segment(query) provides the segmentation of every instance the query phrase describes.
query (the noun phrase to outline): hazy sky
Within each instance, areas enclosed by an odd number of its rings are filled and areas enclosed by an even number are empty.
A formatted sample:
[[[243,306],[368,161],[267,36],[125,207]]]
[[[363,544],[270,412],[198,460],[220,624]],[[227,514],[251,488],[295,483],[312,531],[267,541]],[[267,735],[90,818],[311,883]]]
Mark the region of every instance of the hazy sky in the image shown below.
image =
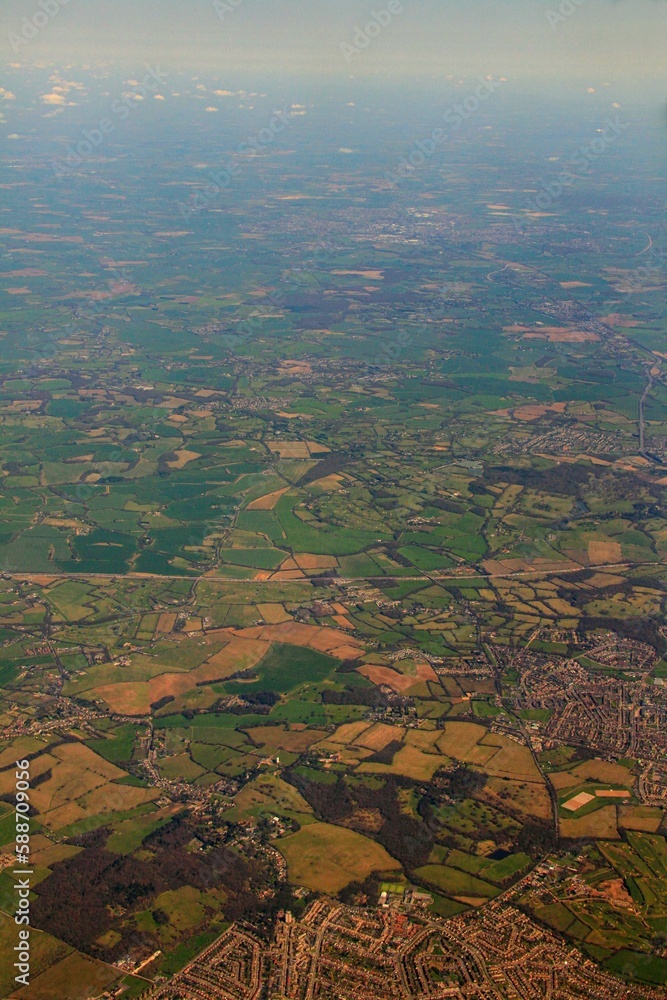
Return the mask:
[[[341,76],[451,74],[456,76],[473,73],[598,82],[604,79],[660,80],[665,74],[664,44],[667,26],[667,0],[401,0],[400,9],[363,50],[341,50],[342,43],[354,44],[356,27],[366,25],[372,12],[387,9],[388,0],[214,0],[191,0],[0,0],[0,41],[6,62],[70,62],[94,64],[111,60],[126,64],[158,61],[164,66],[235,72],[316,72]],[[58,12],[49,17],[40,5]],[[36,32],[25,18],[40,24]],[[35,36],[25,41],[21,32]]]

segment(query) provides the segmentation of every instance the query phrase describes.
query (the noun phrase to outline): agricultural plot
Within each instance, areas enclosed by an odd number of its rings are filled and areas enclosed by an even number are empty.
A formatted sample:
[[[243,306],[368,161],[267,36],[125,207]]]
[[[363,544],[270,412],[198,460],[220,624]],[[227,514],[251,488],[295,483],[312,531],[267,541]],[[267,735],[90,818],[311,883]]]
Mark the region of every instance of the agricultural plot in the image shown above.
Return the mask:
[[[41,976],[47,969],[60,961],[72,952],[71,948],[62,942],[47,934],[35,929],[31,934],[31,964],[36,977]],[[12,952],[16,942],[16,927],[13,918],[0,911],[0,946],[3,954],[8,955]],[[13,963],[6,962],[0,966],[0,995],[4,997],[10,995],[15,986]],[[57,997],[52,993],[53,1000]]]
[[[276,775],[263,775],[247,785],[235,796],[233,810],[227,814],[229,818],[247,819],[278,814],[287,818],[297,818],[302,826],[307,822],[312,813],[311,807],[295,788]]]
[[[598,808],[598,803],[594,800],[591,804],[595,807],[593,812],[586,812],[586,802],[583,803],[582,815],[576,818],[564,818],[559,821],[559,828],[560,836],[566,839],[618,839],[620,835],[618,831],[617,810],[615,806],[604,805]]]
[[[77,952],[73,952],[55,963],[31,981],[30,994],[37,1000],[58,1000],[66,995],[73,1000],[87,1000],[93,994],[97,994],[118,982],[122,978],[120,973],[101,962],[95,961]]]
[[[566,881],[562,892],[556,892],[554,901],[546,905],[535,897],[528,897],[537,916],[601,957],[609,968],[617,970],[625,969],[626,973],[648,982],[664,984],[667,980],[667,971],[659,957],[654,954],[653,940],[665,929],[667,916],[667,845],[664,838],[635,832],[627,834],[627,842],[598,842],[596,851],[589,852],[592,862],[575,892]]]
[[[428,865],[416,870],[415,874],[426,883],[432,884],[459,901],[467,902],[492,898],[499,894],[498,888],[483,880],[463,871],[442,865]]]
[[[93,826],[103,824],[103,817],[126,813],[155,800],[160,795],[156,789],[138,788],[120,784],[120,780],[126,777],[126,772],[108,762],[81,743],[64,743],[37,757],[32,763],[31,775],[42,777],[41,783],[31,792],[31,801],[37,810],[40,823],[49,830],[60,831],[92,820]],[[0,789],[7,795],[13,787],[13,771],[0,772]]]
[[[359,673],[378,685],[383,684],[400,694],[404,693],[409,694],[417,689],[419,685],[423,684],[429,681],[436,681],[437,677],[431,666],[426,663],[414,665],[414,669],[410,671],[390,668],[385,666],[370,664],[366,664],[358,668]],[[406,661],[400,661],[396,664],[397,668]]]
[[[487,128],[470,132],[471,156],[486,164],[478,199],[442,195],[466,190],[462,164],[425,165],[414,205],[383,187],[386,163],[404,156],[405,131],[385,134],[382,115],[349,111],[341,140],[324,112],[306,116],[335,152],[316,174],[295,107],[287,173],[282,147],[248,159],[232,213],[209,206],[177,227],[161,213],[159,193],[190,190],[175,159],[159,161],[146,229],[142,164],[122,156],[136,184],[90,211],[85,186],[56,185],[37,233],[26,232],[25,203],[14,198],[0,244],[20,275],[0,274],[0,565],[0,798],[10,803],[14,760],[30,757],[36,865],[33,996],[62,1000],[72,977],[92,996],[117,987],[123,969],[161,952],[146,975],[182,968],[230,920],[271,927],[278,909],[300,912],[307,889],[366,904],[356,885],[374,872],[431,891],[441,918],[487,905],[538,865],[530,909],[594,959],[645,983],[664,983],[664,869],[667,553],[664,500],[667,424],[662,281],[641,279],[656,228],[650,215],[574,211],[566,198],[541,218],[525,219],[534,238],[512,242],[511,199],[532,186],[545,120],[526,118],[509,166]],[[253,130],[265,96],[255,95],[251,110],[225,98],[196,127]],[[621,144],[576,194],[606,206],[617,192]],[[651,158],[632,154],[636,181],[651,206],[660,198]],[[12,840],[12,813],[0,803],[0,847]],[[358,173],[371,117],[379,139]],[[111,154],[95,174],[97,184],[119,167]],[[0,906],[11,900],[9,875],[0,878]],[[8,930],[0,913],[0,951],[5,958]],[[640,455],[639,406],[644,393],[644,444]],[[47,330],[50,354],[38,351]]]
[[[316,684],[328,677],[336,666],[336,660],[332,657],[309,648],[284,644],[274,644],[265,654],[253,670],[252,675],[242,680],[226,682],[225,688],[228,692],[237,694],[255,690],[271,691],[284,694],[304,684],[312,683]]]
[[[277,846],[287,861],[289,876],[293,882],[324,893],[335,893],[353,881],[361,881],[373,871],[388,872],[399,869],[400,865],[381,847],[373,841],[352,831],[326,824],[314,823],[305,827],[296,834],[277,842]]]

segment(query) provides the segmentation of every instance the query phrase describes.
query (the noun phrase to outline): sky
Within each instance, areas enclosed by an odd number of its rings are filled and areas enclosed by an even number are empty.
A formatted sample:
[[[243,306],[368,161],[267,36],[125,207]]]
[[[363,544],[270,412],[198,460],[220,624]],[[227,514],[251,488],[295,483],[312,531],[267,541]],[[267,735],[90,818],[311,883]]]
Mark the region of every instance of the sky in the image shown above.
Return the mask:
[[[333,77],[455,77],[479,74],[548,82],[624,80],[662,87],[666,98],[664,47],[667,25],[667,0],[0,0],[0,43],[4,63],[104,64],[143,65],[153,62],[170,69],[260,74],[316,74]]]

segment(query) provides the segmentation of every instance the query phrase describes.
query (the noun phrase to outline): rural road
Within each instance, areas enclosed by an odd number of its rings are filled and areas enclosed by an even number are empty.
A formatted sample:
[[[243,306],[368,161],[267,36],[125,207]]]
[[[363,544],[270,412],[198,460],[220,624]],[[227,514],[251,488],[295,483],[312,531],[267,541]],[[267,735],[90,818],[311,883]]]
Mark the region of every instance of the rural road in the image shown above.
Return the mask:
[[[653,386],[654,380],[654,375],[648,370],[648,380],[639,402],[639,453],[645,457],[645,404]]]

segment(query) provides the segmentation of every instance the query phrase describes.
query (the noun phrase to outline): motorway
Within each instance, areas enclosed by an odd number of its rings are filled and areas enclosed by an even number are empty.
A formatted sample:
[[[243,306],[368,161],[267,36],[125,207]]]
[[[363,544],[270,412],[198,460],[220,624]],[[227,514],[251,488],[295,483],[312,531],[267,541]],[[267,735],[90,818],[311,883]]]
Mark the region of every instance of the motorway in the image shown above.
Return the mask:
[[[572,566],[570,561],[566,567],[558,568],[526,570],[504,573],[461,573],[450,575],[440,575],[436,573],[412,575],[388,575],[361,577],[327,577],[327,584],[344,585],[393,581],[398,582],[456,582],[524,579],[533,578],[540,579],[554,575],[559,576],[575,574],[591,568],[583,565]],[[194,584],[205,581],[219,583],[260,585],[264,587],[272,584],[284,588],[286,581],[258,580],[215,575],[215,571],[197,577],[180,575],[128,573],[122,574],[39,572],[26,572],[14,573],[5,571],[1,574],[3,579],[37,583],[41,579],[62,579],[118,582],[128,580],[154,579],[159,581],[174,580],[189,580]],[[667,561],[631,561],[595,564],[595,571],[634,569],[646,566],[667,565]],[[313,577],[305,577],[301,580],[287,581],[291,585],[297,583],[311,583]]]

